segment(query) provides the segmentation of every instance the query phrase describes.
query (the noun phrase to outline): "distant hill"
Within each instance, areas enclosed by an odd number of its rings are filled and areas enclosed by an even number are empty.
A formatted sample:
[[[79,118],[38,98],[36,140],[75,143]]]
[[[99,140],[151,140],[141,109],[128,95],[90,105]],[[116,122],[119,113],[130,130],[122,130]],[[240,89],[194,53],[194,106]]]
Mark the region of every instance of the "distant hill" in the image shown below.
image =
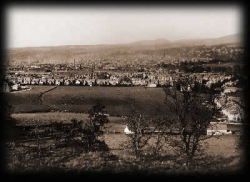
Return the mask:
[[[238,43],[242,42],[242,34],[240,33],[237,34],[229,35],[217,38],[201,39],[186,39],[174,41],[170,41],[165,39],[147,40],[143,40],[134,42],[132,42],[128,45],[137,46],[167,46],[171,47],[180,46],[189,46],[204,45],[208,45],[206,46],[212,45],[227,44],[234,43]]]
[[[229,35],[217,38],[203,39],[190,39],[174,41],[172,44],[182,46],[186,46],[203,45],[213,45],[226,44],[242,42],[242,34],[240,33],[237,34]]]
[[[202,45],[208,46],[212,45],[227,44],[234,44],[234,43],[243,45],[242,34],[238,33],[238,34],[223,36],[223,37],[207,39],[189,39],[185,40],[171,41],[164,39],[148,40],[144,40],[133,42],[126,44],[110,44],[88,45],[70,45],[54,46],[34,47],[14,48],[6,50],[5,54],[7,57],[5,64],[13,64],[23,62],[24,64],[47,63],[72,63],[75,59],[79,63],[91,60],[111,59],[116,60],[125,60],[138,58],[138,55],[146,55],[157,54],[162,55],[162,50],[174,47],[182,47]]]
[[[157,39],[153,40],[146,40],[138,41],[130,43],[130,45],[139,46],[148,46],[163,45],[170,45],[171,43],[171,41],[164,39]]]

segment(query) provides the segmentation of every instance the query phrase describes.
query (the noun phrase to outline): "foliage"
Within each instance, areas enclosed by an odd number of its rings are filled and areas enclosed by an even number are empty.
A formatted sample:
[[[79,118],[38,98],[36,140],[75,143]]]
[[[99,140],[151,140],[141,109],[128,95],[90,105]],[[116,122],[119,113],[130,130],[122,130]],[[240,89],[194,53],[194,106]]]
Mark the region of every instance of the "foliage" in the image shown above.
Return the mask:
[[[246,111],[247,106],[245,102],[244,95],[245,93],[243,92],[244,94],[242,94],[239,101],[235,100],[232,100],[237,107],[236,108],[237,111],[240,115],[239,119],[241,119],[237,122],[244,124],[246,124],[246,122],[248,119],[248,113]],[[238,149],[243,149],[247,147],[248,143],[248,139],[246,133],[247,135],[247,125],[245,125],[243,132],[242,130],[240,136],[238,140],[238,144],[237,145]]]
[[[103,128],[105,124],[109,123],[109,121],[107,117],[104,113],[105,106],[103,106],[99,104],[96,104],[89,112],[89,120],[88,120],[84,122],[82,120],[78,121],[76,119],[72,119],[70,124],[55,123],[54,126],[55,127],[57,132],[54,136],[55,140],[57,146],[61,146],[64,145],[65,147],[70,146],[75,147],[79,147],[83,148],[86,152],[101,150],[105,150],[104,151],[108,150],[108,148],[105,142],[99,140],[99,139],[103,134],[102,128]]]

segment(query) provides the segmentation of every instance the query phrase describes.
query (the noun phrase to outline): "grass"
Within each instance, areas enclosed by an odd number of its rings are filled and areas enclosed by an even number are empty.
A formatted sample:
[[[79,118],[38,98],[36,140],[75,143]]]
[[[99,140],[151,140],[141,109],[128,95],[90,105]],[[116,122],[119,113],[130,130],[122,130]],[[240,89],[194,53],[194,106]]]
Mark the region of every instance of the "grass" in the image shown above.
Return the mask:
[[[163,112],[165,112],[165,94],[162,88],[155,88],[133,87],[104,87],[64,86],[60,86],[53,90],[48,92],[43,95],[43,106],[39,100],[39,95],[44,92],[54,87],[50,86],[31,86],[31,90],[25,92],[13,93],[6,94],[6,97],[10,105],[14,105],[14,112],[17,113],[59,111],[65,111],[79,113],[86,113],[98,102],[106,106],[106,109],[109,114],[113,116],[121,116],[130,114],[131,103],[130,99],[134,99],[136,105],[144,114],[152,116],[159,115]]]
[[[72,170],[81,171],[90,171],[101,172],[108,171],[113,173],[137,171],[151,173],[165,174],[171,172],[175,172],[179,173],[185,171],[182,164],[176,160],[176,157],[167,152],[163,160],[159,159],[142,161],[138,161],[130,152],[122,147],[122,144],[128,140],[128,137],[124,134],[104,134],[104,140],[111,150],[105,153],[99,152],[95,152],[85,153],[78,149],[73,149],[69,147],[60,149],[52,148],[51,151],[43,151],[39,156],[37,153],[32,151],[36,145],[35,143],[27,142],[27,144],[22,143],[22,145],[18,144],[14,147],[7,150],[8,155],[6,158],[8,162],[7,165],[9,170],[13,172],[18,172],[37,171],[49,170],[55,168],[62,171]],[[219,152],[215,154],[214,149],[211,145],[214,141],[210,140],[207,142],[209,143],[207,151],[209,160],[203,164],[208,168],[200,168],[198,171],[201,173],[205,171],[209,171],[220,172],[235,165],[240,167],[239,160],[240,160],[240,156],[239,152],[233,153],[231,152],[232,147],[230,143],[223,143],[224,150],[227,151],[227,154]],[[234,142],[235,138],[231,136],[223,136],[222,140],[226,140],[230,142]],[[44,143],[41,144],[42,148],[46,148]],[[28,146],[33,147],[27,150]],[[222,146],[219,142],[217,146]],[[212,167],[211,170],[207,167]]]
[[[160,88],[150,89],[146,89],[142,87],[85,87],[65,86],[61,86],[45,95],[45,100],[48,105],[53,105],[57,109],[65,109],[71,112],[86,112],[94,105],[98,102],[106,106],[106,109],[109,114],[114,116],[116,115],[120,116],[129,114],[130,110],[130,99],[134,99],[139,108],[145,112],[154,115],[161,112],[159,112],[164,104],[164,100],[165,96],[164,91]]]
[[[148,160],[147,150],[145,150],[145,159],[142,161],[138,161],[133,154],[130,153],[128,149],[125,149],[123,144],[129,140],[129,136],[124,134],[124,119],[117,117],[109,117],[110,121],[108,128],[102,138],[110,149],[110,152],[96,152],[84,153],[80,148],[76,149],[69,147],[58,148],[54,146],[53,140],[40,137],[41,152],[38,156],[37,149],[38,146],[36,138],[29,137],[22,141],[23,135],[21,135],[16,142],[8,142],[6,145],[7,170],[14,172],[18,172],[49,171],[55,169],[62,171],[76,170],[77,171],[90,171],[101,172],[105,171],[115,173],[136,171],[154,174],[159,174],[176,173],[185,172],[185,167],[175,156],[176,154],[173,148],[166,147],[163,158],[161,159]],[[215,172],[232,169],[234,167],[238,170],[240,166],[241,151],[236,150],[236,144],[238,139],[238,135],[225,135],[218,138],[213,137],[201,143],[206,146],[205,154],[207,159],[203,159],[199,165],[201,167],[196,169],[201,173],[211,170]],[[16,119],[19,126],[30,126],[38,124],[46,124],[52,121],[66,123],[73,118],[85,120],[88,119],[88,115],[80,113],[67,113],[55,112],[53,113],[39,113],[13,114],[12,117]],[[149,144],[151,145],[155,143],[154,139],[150,139]],[[27,135],[28,131],[26,131],[26,137]]]
[[[87,114],[83,113],[79,113],[59,112],[49,112],[47,113],[24,113],[12,114],[11,117],[15,119],[17,122],[17,126],[35,126],[38,124],[42,126],[43,125],[49,125],[53,122],[61,122],[65,124],[70,122],[71,119],[74,118],[78,120],[78,121],[81,120],[85,121],[89,119]],[[110,122],[106,127],[107,127],[106,131],[110,133],[123,133],[123,132],[125,128],[125,119],[120,117],[115,117],[111,116],[107,118],[111,121]]]
[[[9,93],[5,93],[5,97],[9,104],[13,106],[14,107],[14,111],[15,113],[24,112],[46,112],[50,111],[50,108],[49,107],[45,105],[41,105],[40,100],[39,98],[41,94],[49,90],[55,86],[42,86],[30,85],[31,89],[26,91],[17,92]]]
[[[88,119],[87,111],[99,101],[106,106],[106,109],[111,116],[109,117],[110,121],[101,140],[104,140],[110,149],[108,153],[98,152],[91,152],[87,154],[80,149],[75,149],[71,147],[57,148],[53,140],[48,137],[40,138],[41,155],[37,153],[38,148],[37,139],[29,136],[29,133],[35,129],[27,129],[24,131],[15,132],[20,134],[16,141],[6,143],[7,163],[7,168],[11,171],[17,172],[21,169],[25,171],[33,171],[59,169],[59,170],[96,171],[127,172],[137,170],[152,173],[164,173],[185,171],[185,166],[176,161],[175,152],[172,148],[165,148],[165,155],[164,159],[149,160],[141,162],[136,160],[135,156],[125,149],[123,144],[128,141],[129,137],[124,134],[125,124],[125,119],[116,116],[128,114],[130,106],[129,99],[134,99],[139,108],[149,115],[154,116],[163,112],[166,107],[164,106],[165,94],[161,88],[146,89],[141,87],[85,87],[61,86],[47,93],[43,97],[44,105],[39,105],[39,94],[45,92],[53,87],[36,86],[29,91],[10,94],[11,98],[10,101],[15,107],[16,112],[11,116],[16,119],[18,127],[27,126],[45,125],[49,125],[53,122],[59,122],[68,123],[73,118],[84,121]],[[201,165],[200,172],[210,169],[215,170],[223,170],[234,166],[238,167],[241,154],[236,148],[237,135],[228,135],[206,140],[207,143],[203,143],[206,147],[206,157]],[[155,143],[154,138],[149,141],[151,145]],[[17,113],[17,109],[25,113]],[[149,156],[145,153],[145,159]],[[52,110],[56,112],[49,112]]]

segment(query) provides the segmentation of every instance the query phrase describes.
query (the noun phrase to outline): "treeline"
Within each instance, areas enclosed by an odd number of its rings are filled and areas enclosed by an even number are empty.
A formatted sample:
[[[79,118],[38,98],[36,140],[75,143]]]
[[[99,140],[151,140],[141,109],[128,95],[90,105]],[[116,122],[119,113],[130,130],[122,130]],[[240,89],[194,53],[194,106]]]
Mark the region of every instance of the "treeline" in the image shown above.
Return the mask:
[[[229,74],[235,74],[244,73],[244,67],[239,65],[229,66],[222,65],[218,65],[212,66],[208,65],[202,66],[204,65],[191,65],[193,66],[187,65],[189,66],[180,66],[180,68],[179,69],[184,71],[188,73],[200,73],[205,71],[208,72],[217,72]]]
[[[228,65],[222,64],[226,62],[222,60],[211,60],[208,62],[203,61],[193,62],[182,62],[178,65],[163,63],[158,64],[157,67],[162,67],[160,68],[172,70],[178,69],[181,71],[183,71],[189,73],[201,73],[205,71],[208,72],[218,72],[230,74],[241,74],[245,72],[245,68],[244,66],[239,64],[232,65]],[[210,65],[212,64],[217,64],[215,65]],[[221,66],[220,64],[221,62]]]

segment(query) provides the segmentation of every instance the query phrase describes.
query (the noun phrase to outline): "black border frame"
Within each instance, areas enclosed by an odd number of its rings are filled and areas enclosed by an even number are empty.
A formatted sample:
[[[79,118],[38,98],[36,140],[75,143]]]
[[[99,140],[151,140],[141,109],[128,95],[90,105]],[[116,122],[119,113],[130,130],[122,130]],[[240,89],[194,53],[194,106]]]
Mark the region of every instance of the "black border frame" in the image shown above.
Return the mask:
[[[249,90],[248,70],[249,66],[248,62],[249,58],[249,54],[248,51],[249,47],[248,43],[249,41],[248,30],[248,12],[249,7],[246,2],[242,1],[199,1],[172,1],[168,2],[150,1],[141,1],[131,2],[127,1],[117,2],[108,1],[102,2],[94,1],[96,2],[64,1],[57,2],[55,1],[10,1],[2,3],[1,10],[1,49],[2,47],[0,68],[1,74],[4,74],[4,70],[3,63],[5,60],[4,54],[5,44],[5,36],[6,32],[4,28],[6,22],[5,15],[5,11],[8,6],[16,5],[27,6],[29,5],[40,6],[46,5],[51,6],[66,6],[68,7],[77,5],[88,6],[112,6],[135,7],[140,6],[149,7],[153,7],[166,5],[167,6],[171,5],[184,6],[218,6],[237,5],[242,7],[244,16],[243,21],[244,30],[245,50],[245,58],[247,78],[246,94]],[[245,166],[243,170],[232,174],[233,173],[213,174],[204,176],[200,175],[157,175],[152,175],[150,176],[144,173],[121,173],[117,174],[109,173],[105,173],[87,172],[80,175],[82,180],[91,179],[112,179],[143,179],[155,180],[164,179],[179,179],[185,180],[189,179],[194,180],[201,180],[202,178],[210,180],[211,179],[215,180],[224,179],[242,179],[243,176],[248,177],[249,159],[248,155],[249,151],[249,145],[245,149],[246,157],[246,161]],[[2,123],[1,140],[2,138],[1,147],[1,169],[1,173],[7,177],[18,177],[19,181],[23,176],[24,178],[28,177],[31,179],[55,178],[58,179],[72,179],[72,174],[74,178],[75,177],[79,177],[79,173],[75,172],[50,171],[52,173],[36,173],[21,175],[18,174],[16,175],[6,173],[4,167],[4,141],[3,120],[3,112],[1,112]],[[3,111],[3,103],[4,97],[1,93],[0,97],[1,101],[1,111]],[[246,141],[248,141],[249,133],[249,128],[247,127],[245,128],[246,134]],[[247,101],[249,98],[248,94],[245,95],[246,103],[246,113],[248,110],[248,103]]]

